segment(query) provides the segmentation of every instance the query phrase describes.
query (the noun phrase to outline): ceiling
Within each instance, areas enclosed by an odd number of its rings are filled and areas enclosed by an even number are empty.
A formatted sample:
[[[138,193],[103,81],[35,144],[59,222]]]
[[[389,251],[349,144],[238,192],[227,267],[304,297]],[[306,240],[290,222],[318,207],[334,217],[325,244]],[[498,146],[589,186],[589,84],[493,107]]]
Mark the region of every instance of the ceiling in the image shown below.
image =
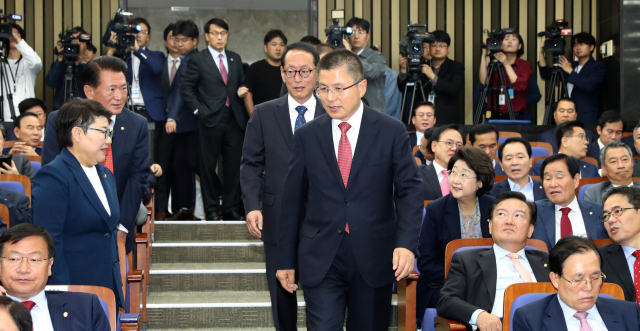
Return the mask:
[[[222,9],[227,10],[283,10],[281,11],[292,10],[299,11],[308,10],[309,0],[182,0],[178,1],[174,0],[127,0],[128,9],[135,8],[147,8],[160,9],[164,8],[169,9],[173,7],[182,7],[181,10],[188,8],[189,11],[206,9],[211,10],[218,10]]]

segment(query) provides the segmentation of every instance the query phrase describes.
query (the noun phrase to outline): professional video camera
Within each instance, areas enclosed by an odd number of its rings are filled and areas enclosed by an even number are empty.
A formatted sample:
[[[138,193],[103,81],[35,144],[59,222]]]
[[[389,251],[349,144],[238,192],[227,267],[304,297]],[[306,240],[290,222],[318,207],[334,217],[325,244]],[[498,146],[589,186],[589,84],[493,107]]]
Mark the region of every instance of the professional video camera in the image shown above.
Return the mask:
[[[70,61],[75,62],[81,54],[80,49],[79,43],[74,43],[73,40],[78,40],[82,42],[91,42],[91,34],[80,34],[76,36],[75,35],[82,31],[80,31],[73,29],[67,29],[64,33],[60,33],[59,36],[60,40],[57,42],[61,44],[63,48],[62,52],[58,52],[57,48],[54,48],[54,55],[63,55],[68,62]]]
[[[420,28],[425,28],[428,26],[426,25],[408,25],[408,31],[402,38],[400,42],[400,52],[402,56],[407,58],[408,62],[408,74],[420,74],[421,68],[424,50],[423,43],[433,43],[435,40],[434,35],[428,33],[420,34],[418,30]]]
[[[572,34],[572,29],[568,29],[569,23],[562,19],[558,19],[550,25],[546,27],[545,31],[538,33],[538,37],[547,37],[544,44],[544,51],[554,54],[554,56],[561,55],[565,53],[565,41],[562,36],[568,36]]]
[[[327,43],[337,48],[344,48],[343,41],[343,36],[349,36],[353,33],[353,29],[350,27],[341,27],[339,24],[339,19],[344,19],[344,10],[340,9],[332,10],[332,25],[325,28],[325,33],[328,38]]]
[[[8,44],[8,40],[13,37],[13,28],[12,24],[5,23],[10,19],[16,21],[21,21],[23,16],[15,14],[10,14],[8,17],[4,14],[2,9],[0,9],[0,39]]]
[[[108,22],[105,33],[102,38],[101,42],[106,46],[115,48],[121,51],[135,44],[135,36],[131,34],[136,34],[140,32],[141,28],[139,25],[133,25],[125,23],[125,17],[131,16],[132,14],[128,12],[123,12],[122,9],[118,9],[113,19]],[[116,41],[115,43],[111,41],[111,35],[115,32],[116,34]]]
[[[502,29],[497,29],[492,31],[486,30],[483,31],[487,33],[487,37],[486,41],[485,46],[489,54],[493,54],[501,51],[501,40],[500,36],[508,34],[514,34],[515,30],[512,28],[504,28]]]

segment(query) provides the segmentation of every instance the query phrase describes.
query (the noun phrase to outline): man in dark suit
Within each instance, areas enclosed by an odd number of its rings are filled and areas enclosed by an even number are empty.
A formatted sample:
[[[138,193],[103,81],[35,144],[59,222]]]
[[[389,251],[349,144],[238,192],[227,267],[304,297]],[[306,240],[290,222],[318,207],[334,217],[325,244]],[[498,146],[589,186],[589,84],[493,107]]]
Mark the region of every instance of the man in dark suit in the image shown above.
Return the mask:
[[[606,239],[608,235],[600,218],[602,214],[601,204],[588,201],[578,200],[574,192],[580,181],[579,165],[576,159],[565,154],[556,154],[544,160],[542,164],[543,184],[545,191],[548,200],[536,201],[539,224],[535,229],[532,238],[543,240],[547,245],[549,249],[553,248],[558,240],[571,234],[594,239]]]
[[[317,90],[327,114],[315,119],[298,129],[293,138],[292,154],[284,186],[280,219],[278,224],[277,261],[277,276],[283,288],[292,293],[297,289],[295,268],[297,259],[300,272],[299,279],[304,288],[308,329],[339,329],[344,325],[345,309],[349,310],[347,330],[387,330],[389,323],[392,283],[407,276],[412,269],[418,245],[418,235],[423,204],[420,194],[420,180],[413,160],[405,125],[362,104],[368,82],[363,79],[363,67],[357,56],[348,50],[337,50],[324,56],[317,66],[319,86]]]
[[[573,99],[566,97],[559,100],[553,114],[556,126],[566,122],[577,120],[577,110]],[[537,138],[537,141],[551,144],[554,154],[558,152],[558,147],[555,134],[556,128],[540,133]],[[585,129],[585,132],[588,139],[589,143],[595,142],[596,138],[592,131]]]
[[[3,257],[0,262],[0,279],[8,297],[15,301],[23,303],[31,312],[34,330],[56,330],[107,331],[111,330],[108,319],[97,296],[92,294],[54,291],[44,291],[54,262],[55,247],[53,239],[44,228],[30,224],[21,224],[10,228],[0,238],[0,251]],[[22,280],[26,278],[30,280],[27,284]]]
[[[240,195],[239,172],[244,134],[248,116],[242,99],[248,91],[244,85],[244,72],[242,68],[242,61],[239,55],[226,49],[229,32],[229,27],[223,19],[214,18],[205,23],[204,29],[209,49],[192,56],[182,80],[181,93],[189,110],[198,115],[199,121],[200,157],[200,175],[204,207],[207,220],[216,219],[219,208],[219,197],[222,196],[222,218],[226,220],[244,220],[244,216],[240,213]],[[217,180],[216,167],[219,154],[223,156],[223,185],[221,191]]]
[[[640,128],[640,125],[637,125],[633,130],[631,135],[621,138],[621,142],[622,141],[631,147],[632,147],[632,152],[634,157],[638,155],[639,155],[639,153],[638,149],[640,149],[640,142],[635,142],[639,139],[636,134],[638,128]],[[636,177],[635,174],[634,177]],[[640,172],[639,175],[640,177]]]
[[[546,267],[548,262],[548,253],[536,250],[525,250],[527,239],[532,234],[536,220],[536,208],[534,203],[526,200],[525,196],[518,192],[506,192],[499,195],[491,204],[489,226],[494,243],[491,249],[482,248],[457,253],[452,256],[449,272],[441,291],[437,309],[438,316],[457,320],[463,323],[477,326],[481,330],[491,330],[502,325],[504,293],[509,285],[526,282],[549,282],[549,271]]]
[[[9,214],[9,220],[3,220],[5,223],[9,221],[10,226],[25,223],[32,223],[32,212],[30,206],[30,199],[26,195],[0,187],[0,204],[4,205],[8,208]]]
[[[27,156],[20,154],[12,154],[12,164],[5,164],[7,163],[0,164],[0,172],[8,174],[20,174],[29,177],[32,183],[35,177],[35,174],[32,166]],[[6,128],[2,125],[0,125],[0,150],[4,150],[4,145],[7,137],[7,133]]]
[[[459,134],[457,125],[446,125],[436,129],[429,139],[427,145],[428,151],[434,154],[434,159],[431,164],[419,166],[419,173],[422,179],[423,196],[423,200],[435,200],[449,193],[449,189],[447,167],[450,159],[463,144],[462,136]]]
[[[588,144],[587,156],[596,159],[598,162],[598,167],[601,167],[600,152],[611,140],[621,140],[624,124],[624,119],[617,111],[605,111],[600,117],[597,128],[597,132],[599,136],[598,141]]]
[[[597,125],[599,114],[600,95],[605,75],[605,67],[603,63],[595,60],[591,55],[596,45],[596,40],[592,35],[586,32],[582,32],[572,36],[573,54],[578,57],[578,61],[570,61],[561,55],[557,66],[562,69],[567,86],[568,95],[574,100],[578,110],[578,120],[588,125]],[[549,80],[552,72],[551,68],[547,66],[546,59],[546,54],[543,47],[540,47],[539,64],[540,75],[542,79]]]
[[[267,279],[271,295],[272,309],[276,330],[296,330],[297,318],[297,303],[295,295],[283,289],[276,278],[277,242],[277,223],[281,207],[283,186],[288,168],[294,132],[305,123],[326,113],[320,101],[313,94],[318,77],[313,72],[319,59],[316,49],[308,43],[298,42],[286,47],[283,54],[282,80],[287,84],[288,94],[280,98],[256,105],[247,126],[240,171],[244,205],[247,212],[246,222],[250,232],[263,241],[266,259]]]
[[[133,248],[135,240],[135,221],[144,193],[148,188],[147,176],[150,170],[151,163],[149,149],[149,133],[146,119],[124,107],[127,97],[127,68],[125,62],[117,58],[109,56],[99,56],[88,62],[83,73],[84,90],[87,98],[100,102],[112,115],[110,119],[110,128],[113,132],[112,142],[107,153],[107,158],[103,164],[112,171],[116,181],[118,199],[120,206],[120,219],[118,237],[126,241],[126,249],[129,253]],[[47,128],[43,149],[42,164],[44,165],[52,161],[59,154],[61,150],[55,128],[57,110],[48,115]],[[111,163],[108,162],[111,155]]]
[[[532,151],[531,146],[527,140],[519,137],[508,138],[498,149],[498,154],[502,164],[504,165],[504,169],[507,179],[495,184],[489,194],[496,197],[502,192],[515,191],[523,193],[526,197],[528,201],[538,201],[546,198],[542,182],[541,181],[532,179],[529,175],[529,171],[532,165],[532,158],[531,160]]]
[[[625,296],[625,300],[636,303],[640,303],[640,260],[637,256],[640,249],[640,205],[640,189],[634,187],[618,186],[606,192],[603,198],[604,203],[603,208],[604,225],[614,243],[599,248],[603,258],[602,272],[607,275],[606,282],[615,283],[623,289]]]
[[[436,123],[435,110],[433,103],[426,101],[420,101],[415,104],[412,117],[412,123],[415,127],[415,131],[409,133],[410,143],[413,147],[421,144],[422,138],[424,135],[426,130],[433,128]]]
[[[556,128],[556,141],[559,147],[558,153],[567,155],[579,160],[579,170],[580,178],[600,177],[597,165],[582,160],[580,160],[586,156],[588,140],[582,123],[578,121],[564,122]],[[541,160],[534,163],[532,171],[533,176],[542,176],[541,166],[544,160]]]
[[[498,142],[499,136],[499,132],[492,124],[481,124],[473,127],[469,133],[466,145],[476,147],[483,150],[489,156],[492,161],[496,176],[505,174],[500,163],[495,160],[499,145]]]
[[[14,145],[7,154],[20,154],[34,156],[38,156],[42,154],[42,147],[38,146],[41,143],[43,128],[38,116],[31,112],[25,113],[18,116],[15,121],[14,133],[18,141]]]
[[[631,154],[631,148],[620,140],[611,140],[604,148],[602,152],[602,169],[603,175],[607,176],[609,181],[599,183],[592,185],[587,188],[584,196],[584,200],[592,201],[597,203],[602,204],[604,195],[606,191],[613,187],[622,186],[636,186],[640,188],[640,183],[632,181],[633,161]]]
[[[513,330],[525,331],[607,330],[640,330],[640,308],[637,304],[613,299],[599,298],[599,294],[605,275],[602,271],[603,257],[590,239],[574,236],[561,239],[558,243],[549,253],[549,266],[551,271],[549,276],[554,287],[558,290],[557,294],[552,294],[517,309],[513,317]]]

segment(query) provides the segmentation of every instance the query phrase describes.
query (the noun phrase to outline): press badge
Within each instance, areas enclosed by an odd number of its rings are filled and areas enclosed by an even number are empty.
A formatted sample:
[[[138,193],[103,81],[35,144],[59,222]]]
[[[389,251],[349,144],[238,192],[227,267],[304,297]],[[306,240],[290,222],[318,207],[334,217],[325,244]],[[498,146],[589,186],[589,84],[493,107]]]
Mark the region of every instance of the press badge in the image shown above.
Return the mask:
[[[428,100],[427,101],[431,103],[435,103],[435,99],[436,95],[435,92],[432,91],[428,96]]]
[[[505,104],[505,96],[504,94],[500,94],[499,97],[499,104],[500,106],[504,106]]]
[[[139,88],[132,88],[132,97],[135,98],[139,98],[140,96],[140,92]]]
[[[513,99],[514,97],[514,93],[513,89],[509,88],[511,89],[508,89],[508,91],[510,99]]]

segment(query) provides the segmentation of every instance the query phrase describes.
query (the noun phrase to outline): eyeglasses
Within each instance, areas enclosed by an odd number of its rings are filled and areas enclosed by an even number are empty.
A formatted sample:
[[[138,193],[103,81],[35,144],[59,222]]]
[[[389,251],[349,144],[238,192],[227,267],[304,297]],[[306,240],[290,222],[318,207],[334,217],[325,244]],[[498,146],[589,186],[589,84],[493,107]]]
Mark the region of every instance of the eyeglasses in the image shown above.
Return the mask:
[[[362,30],[355,30],[354,29],[353,34],[357,34],[362,35],[366,33],[366,31]]]
[[[218,37],[219,36],[223,37],[227,35],[229,33],[226,31],[220,31],[222,32],[215,31],[211,31],[210,34],[211,35],[214,37]]]
[[[603,215],[599,217],[601,221],[606,222],[608,221],[611,216],[612,215],[616,217],[617,218],[621,217],[625,210],[637,209],[636,208],[628,207],[626,208],[618,207],[613,209],[611,212],[603,213]]]
[[[577,134],[579,135],[568,136],[564,136],[568,138],[572,137],[576,137],[580,139],[582,141],[587,140],[587,138],[585,134]]]
[[[465,173],[458,173],[458,172],[454,170],[450,170],[448,171],[450,179],[453,179],[453,176],[455,176],[464,180],[473,179],[478,178],[476,177],[472,177],[469,175]]]
[[[175,42],[178,43],[187,43],[187,42],[192,40],[192,38],[184,37],[182,38],[175,38]]]
[[[168,39],[166,40],[171,41],[175,41],[176,38],[172,36],[166,38]]]
[[[572,287],[577,288],[581,287],[585,287],[588,283],[594,286],[597,286],[603,283],[607,276],[603,273],[600,274],[602,275],[591,279],[589,279],[569,280],[563,276],[560,277],[568,282],[569,282]]]
[[[326,86],[317,86],[316,88],[316,92],[322,97],[327,96],[329,92],[334,92],[332,93],[336,96],[342,96],[344,93],[344,91],[360,83],[362,80],[359,81],[349,86],[342,88],[343,87],[338,87],[330,88]]]
[[[456,148],[459,149],[462,147],[462,143],[460,142],[454,143],[453,141],[449,140],[445,141],[436,141],[439,142],[443,143],[447,146],[446,147],[450,149],[454,147],[454,144]]]
[[[107,138],[112,139],[113,135],[113,130],[104,130],[96,128],[89,127],[88,130],[92,130],[100,132],[104,134],[105,141]]]
[[[443,48],[443,49],[448,47],[450,46],[444,43],[434,43],[429,47],[436,48]]]
[[[28,265],[36,267],[40,265],[45,261],[50,259],[48,258],[29,257],[15,256],[3,256],[5,257],[1,257],[6,260],[9,265],[13,266],[17,266],[21,264],[23,260],[23,259],[27,259]]]
[[[286,78],[294,78],[297,72],[303,78],[308,78],[311,74],[314,69],[309,69],[303,68],[305,69],[297,70],[290,69],[284,70]]]

